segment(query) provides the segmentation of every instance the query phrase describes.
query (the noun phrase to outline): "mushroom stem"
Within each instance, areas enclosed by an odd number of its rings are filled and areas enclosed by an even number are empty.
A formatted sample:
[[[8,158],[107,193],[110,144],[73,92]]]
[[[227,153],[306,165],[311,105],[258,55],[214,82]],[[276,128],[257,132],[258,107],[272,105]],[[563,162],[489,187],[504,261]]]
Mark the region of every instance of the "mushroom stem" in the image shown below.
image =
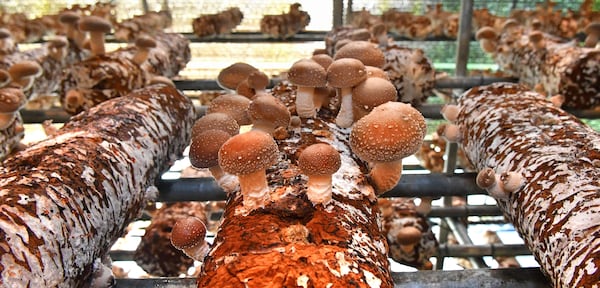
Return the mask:
[[[90,31],[90,49],[93,55],[101,55],[105,54],[105,39],[104,32],[96,31]]]
[[[272,135],[277,127],[271,122],[267,120],[263,119],[254,119],[252,125],[252,129],[260,130],[264,132],[268,133]]]
[[[70,89],[67,93],[65,97],[65,101],[64,105],[67,110],[74,111],[78,109],[82,106],[84,101],[84,97],[83,94],[79,91],[74,89]]]
[[[335,120],[337,125],[343,128],[347,128],[352,126],[353,122],[352,99],[352,91],[351,87],[345,87],[337,91],[340,91],[341,102],[340,109]]]
[[[247,174],[238,175],[239,182],[243,197],[243,206],[250,211],[260,207],[264,207],[265,205],[270,199],[268,184],[266,180],[266,173],[264,169],[263,169]]]
[[[148,58],[149,54],[149,49],[143,48],[138,48],[138,49],[133,58],[132,61],[137,64],[140,65],[145,62]]]
[[[420,197],[420,202],[418,206],[416,207],[416,211],[421,214],[426,216],[427,215],[431,212],[432,208],[432,204],[433,198],[431,197]]]
[[[15,118],[16,114],[14,113],[0,113],[0,130],[3,130],[9,127],[13,122]]]
[[[321,204],[325,204],[329,202],[332,198],[332,179],[331,175],[308,175],[307,192],[308,199],[313,203],[313,205],[321,203]]]
[[[226,174],[219,165],[215,165],[217,166],[212,166],[208,168],[212,175],[217,181],[226,175]]]
[[[378,162],[374,164],[369,174],[372,183],[379,195],[394,188],[400,179],[402,172],[402,160],[386,162]]]
[[[296,103],[296,111],[299,117],[304,118],[311,118],[315,117],[316,113],[313,100],[314,87],[304,86],[297,86]]]

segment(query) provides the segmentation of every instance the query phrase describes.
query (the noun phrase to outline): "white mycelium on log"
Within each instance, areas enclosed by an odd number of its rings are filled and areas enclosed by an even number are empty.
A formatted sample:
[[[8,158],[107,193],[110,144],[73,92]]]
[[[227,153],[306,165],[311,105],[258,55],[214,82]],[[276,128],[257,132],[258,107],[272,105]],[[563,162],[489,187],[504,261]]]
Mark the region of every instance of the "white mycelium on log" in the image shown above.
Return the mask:
[[[182,152],[189,142],[189,132],[194,120],[194,110],[191,101],[172,86],[156,85],[132,93],[127,96],[107,101],[86,112],[73,117],[56,135],[35,144],[5,160],[0,179],[0,284],[10,287],[75,287],[84,285],[95,269],[94,262],[105,257],[114,241],[122,235],[128,223],[138,217],[147,200],[158,192],[153,185],[157,176],[166,169]]]
[[[517,84],[498,83],[489,86],[472,88],[459,98],[459,112],[456,122],[461,132],[459,139],[467,156],[479,170],[490,172],[487,178],[495,177],[498,182],[486,181],[486,175],[481,175],[478,184],[489,187],[490,194],[494,194],[505,215],[515,226],[555,287],[598,287],[600,283],[600,237],[600,206],[597,201],[600,188],[600,135],[575,117],[556,107],[543,96]]]

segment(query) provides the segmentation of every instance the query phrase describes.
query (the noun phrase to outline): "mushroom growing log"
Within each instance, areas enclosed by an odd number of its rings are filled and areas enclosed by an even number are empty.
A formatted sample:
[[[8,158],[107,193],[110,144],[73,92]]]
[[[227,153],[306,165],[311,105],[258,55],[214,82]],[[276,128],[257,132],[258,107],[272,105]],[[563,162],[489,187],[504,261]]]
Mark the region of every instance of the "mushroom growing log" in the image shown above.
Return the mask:
[[[467,156],[479,171],[484,171],[478,178],[478,184],[489,188],[508,220],[512,222],[555,287],[597,287],[600,283],[600,237],[600,207],[598,199],[600,172],[600,135],[575,117],[556,107],[542,95],[531,91],[520,84],[498,83],[489,86],[472,88],[460,97],[458,103],[459,111],[456,122],[461,132],[461,143]]]
[[[96,260],[106,257],[110,247],[123,233],[128,223],[139,216],[147,200],[156,196],[157,190],[153,185],[156,178],[180,156],[189,142],[189,134],[195,115],[192,103],[186,96],[172,87],[164,85],[155,85],[106,102],[74,117],[61,128],[56,135],[32,145],[4,161],[0,178],[0,251],[2,257],[0,261],[0,286],[17,287],[83,287],[94,272],[100,268]]]
[[[483,43],[493,43],[492,56],[503,71],[519,78],[520,82],[540,92],[546,93],[549,97],[559,95],[564,99],[563,107],[579,109],[587,109],[592,108],[600,104],[600,49],[579,47],[576,41],[566,42],[559,38],[536,31],[527,31],[521,26],[515,24],[505,25],[504,30],[496,35],[490,35],[479,40]],[[487,26],[481,29],[489,29]]]
[[[239,188],[229,193],[222,223],[209,253],[205,258],[197,287],[393,287],[387,256],[387,242],[378,225],[377,199],[374,190],[365,177],[367,165],[353,157],[348,141],[349,131],[334,124],[335,118],[334,110],[330,105],[320,110],[314,118],[302,120],[301,128],[289,128],[287,139],[277,140],[278,154],[276,164],[268,167],[266,172],[269,198],[261,206],[249,211],[244,206],[244,200]],[[332,199],[324,203],[312,202],[307,194],[309,178],[297,164],[304,149],[316,143],[327,143],[340,152],[341,166],[332,176]],[[272,89],[272,94],[289,107],[295,104],[295,92],[283,83]]]

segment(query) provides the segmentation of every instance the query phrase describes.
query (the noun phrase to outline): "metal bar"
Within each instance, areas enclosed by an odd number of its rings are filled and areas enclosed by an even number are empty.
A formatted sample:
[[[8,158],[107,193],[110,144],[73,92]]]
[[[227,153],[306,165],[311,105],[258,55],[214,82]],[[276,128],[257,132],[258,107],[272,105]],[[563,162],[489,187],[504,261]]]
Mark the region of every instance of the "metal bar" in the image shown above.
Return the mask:
[[[413,288],[417,287],[426,288],[435,288],[444,287],[463,288],[480,287],[484,288],[497,287],[528,288],[546,288],[551,286],[549,282],[538,268],[506,268],[504,269],[485,269],[446,271],[393,272],[392,277],[394,281],[394,288]],[[122,287],[153,288],[159,287],[182,288],[197,288],[196,278],[189,277],[185,278],[146,278],[142,279],[136,278],[121,278],[116,280],[116,287]]]
[[[383,194],[381,197],[429,197],[452,196],[462,196],[474,194],[487,194],[484,190],[476,186],[475,181],[476,173],[455,174],[449,175],[438,173],[432,174],[409,174],[403,175],[395,188]],[[163,202],[190,201],[212,201],[225,200],[225,194],[221,188],[217,185],[213,178],[207,177],[201,178],[183,178],[172,180],[160,179],[156,184],[160,193],[158,201]]]
[[[472,20],[473,4],[473,0],[461,0],[459,30],[457,38],[456,70],[456,76],[467,76],[467,65],[469,54],[470,43],[472,39],[471,26]]]
[[[449,77],[445,78],[437,79],[435,81],[434,87],[439,89],[462,88],[466,89],[471,88],[476,86],[487,85],[498,82],[511,82],[515,83],[518,82],[518,78],[512,77],[495,77],[473,76],[458,76],[454,77]]]
[[[464,245],[474,245],[468,233],[466,226],[461,223],[454,218],[447,217],[445,220],[450,228],[459,244]],[[472,264],[474,268],[487,268],[488,266],[481,257],[474,256],[470,256],[466,258],[468,258]],[[442,258],[441,256],[437,259]]]
[[[343,13],[344,7],[343,0],[333,0],[333,20],[332,27],[338,27],[343,25],[343,17],[344,11]]]
[[[467,206],[441,207],[436,207],[434,206],[429,214],[426,215],[429,217],[457,217],[480,216],[499,216],[503,215],[499,207],[494,205],[465,205]]]

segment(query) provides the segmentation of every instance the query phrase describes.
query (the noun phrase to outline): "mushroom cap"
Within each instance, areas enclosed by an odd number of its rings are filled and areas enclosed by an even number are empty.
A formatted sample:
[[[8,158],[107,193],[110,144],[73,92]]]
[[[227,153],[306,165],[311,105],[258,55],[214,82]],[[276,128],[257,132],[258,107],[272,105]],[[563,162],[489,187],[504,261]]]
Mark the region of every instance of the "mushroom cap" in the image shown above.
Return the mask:
[[[249,87],[256,90],[257,89],[265,89],[269,84],[269,78],[264,72],[260,71],[256,70],[258,71],[254,71],[249,74],[246,80],[248,84]]]
[[[395,101],[397,98],[397,90],[394,84],[389,81],[382,78],[374,77],[370,77],[360,83],[352,89],[352,98],[353,104],[366,110],[369,111],[375,107],[390,101]]]
[[[328,69],[329,65],[333,62],[333,58],[327,54],[315,54],[317,55],[313,55],[310,59],[318,63],[319,64],[326,70]]]
[[[261,170],[263,170],[274,164],[278,158],[278,146],[270,134],[257,130],[253,130],[233,136],[223,144],[219,152],[219,164],[224,171],[232,174],[239,175],[249,174]]]
[[[3,70],[5,69],[0,69],[0,87],[1,87],[7,84],[11,81],[11,77],[7,70]]]
[[[358,28],[349,32],[348,35],[352,41],[365,41],[370,39],[371,37],[371,32],[366,28]]]
[[[387,80],[389,80],[389,77],[387,73],[382,69],[377,67],[365,65],[365,69],[366,67],[367,77],[376,77],[381,78]]]
[[[361,82],[367,78],[367,74],[365,66],[361,61],[353,58],[342,58],[340,59],[334,60],[327,70],[327,84],[332,87],[339,88],[353,87]]]
[[[232,135],[222,130],[213,129],[209,130],[206,130],[198,134],[196,134],[192,137],[192,141],[190,145],[189,158],[191,165],[197,168],[210,168],[218,165],[218,154],[221,147]]]
[[[21,88],[11,87],[4,87],[0,89],[0,113],[12,113],[17,111],[25,105],[26,101],[26,97],[23,92]]]
[[[64,37],[54,37],[54,38],[47,41],[48,47],[57,48],[63,48],[68,46],[68,40]]]
[[[287,127],[289,124],[291,116],[289,111],[285,105],[278,99],[270,95],[266,94],[258,94],[251,102],[249,106],[248,111],[250,118],[254,121],[261,120],[273,123],[274,127]]]
[[[591,22],[593,23],[589,23],[584,29],[584,33],[587,34],[600,34],[600,22]]]
[[[533,31],[527,35],[529,36],[528,37],[531,42],[538,43],[543,40],[544,36],[544,34],[540,31],[539,31],[535,30],[537,31]]]
[[[375,35],[373,36],[383,35],[387,35],[388,29],[386,24],[382,23],[377,23],[370,28],[371,34]]]
[[[107,33],[111,31],[112,27],[111,23],[107,20],[101,17],[95,16],[91,15],[93,16],[86,16],[82,18],[79,22],[79,29],[83,31],[96,32],[100,32]]]
[[[135,46],[141,48],[153,48],[157,46],[157,42],[152,38],[147,36],[140,36],[136,38],[135,42]]]
[[[12,37],[12,35],[10,31],[11,30],[9,30],[5,28],[0,28],[0,39],[4,39]]]
[[[476,182],[477,186],[483,189],[489,188],[490,187],[496,183],[496,179],[494,170],[491,168],[487,167],[478,172],[476,179]]]
[[[401,228],[396,235],[397,239],[397,242],[402,245],[413,245],[419,243],[422,237],[422,233],[420,230],[413,226],[408,226]]]
[[[325,86],[327,77],[327,71],[320,64],[313,60],[309,59],[302,59],[297,61],[292,65],[288,71],[288,79],[292,84],[300,86],[316,87]]]
[[[68,24],[74,24],[82,17],[77,12],[71,11],[63,11],[65,12],[61,12],[59,16],[59,20],[61,23]]]
[[[350,135],[350,143],[352,150],[360,159],[370,162],[387,162],[396,161],[413,154],[421,147],[426,131],[426,125],[425,120],[420,112],[408,104],[397,102],[387,102],[376,107],[367,115],[355,122]]]
[[[301,153],[298,159],[298,167],[307,175],[330,175],[335,173],[341,166],[341,158],[340,154],[332,145],[324,143],[316,143],[318,144],[313,144],[305,148]]]
[[[503,23],[501,27],[502,31],[506,31],[508,29],[516,27],[520,25],[518,21],[515,19],[511,18],[509,19],[508,19]],[[537,26],[536,22],[541,24],[538,19],[534,19],[532,22],[532,26],[537,30],[539,27],[540,26],[536,27]]]
[[[239,134],[239,125],[235,119],[231,115],[224,113],[216,112],[207,114],[195,121],[191,129],[191,133],[192,137],[201,133],[208,130],[216,129],[221,130],[227,133],[232,136]]]
[[[42,68],[37,62],[33,61],[25,60],[27,61],[21,61],[10,66],[8,72],[13,80],[19,79],[23,77],[32,77],[30,76],[36,77],[42,74]]]
[[[212,100],[211,101],[207,108],[207,113],[212,113],[219,112],[227,114],[232,117],[237,121],[238,125],[249,125],[252,123],[247,111],[250,103],[250,100],[246,97],[236,94],[225,94],[217,97]]]
[[[164,84],[170,86],[175,87],[175,85],[171,79],[167,77],[158,75],[156,76],[154,76],[150,79],[148,83],[149,85],[160,84]]]
[[[364,65],[372,66],[380,68],[384,66],[385,62],[385,57],[381,49],[380,49],[374,44],[368,41],[353,41],[343,46],[338,50],[337,50],[333,58],[335,60],[343,58],[352,58],[360,60]]]
[[[476,38],[477,40],[486,39],[491,40],[496,38],[497,37],[497,33],[495,31],[492,27],[487,26],[479,29],[476,33]]]
[[[198,244],[203,242],[206,235],[206,227],[202,220],[196,217],[191,216],[179,219],[172,227],[171,236],[171,242],[174,247],[178,249],[184,249],[192,247]]]
[[[234,90],[236,89],[240,82],[244,81],[248,76],[251,73],[258,70],[258,69],[249,64],[241,62],[237,62],[225,68],[220,71],[217,77],[217,81],[218,85],[225,89]]]

